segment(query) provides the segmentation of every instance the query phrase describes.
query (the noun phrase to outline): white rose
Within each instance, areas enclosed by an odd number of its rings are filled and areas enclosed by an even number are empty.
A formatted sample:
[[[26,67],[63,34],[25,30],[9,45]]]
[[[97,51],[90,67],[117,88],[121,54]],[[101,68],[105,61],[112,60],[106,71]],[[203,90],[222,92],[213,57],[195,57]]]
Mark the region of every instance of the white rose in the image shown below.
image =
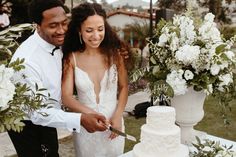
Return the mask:
[[[190,70],[186,70],[184,74],[184,76],[186,80],[190,80],[193,79],[194,75]]]

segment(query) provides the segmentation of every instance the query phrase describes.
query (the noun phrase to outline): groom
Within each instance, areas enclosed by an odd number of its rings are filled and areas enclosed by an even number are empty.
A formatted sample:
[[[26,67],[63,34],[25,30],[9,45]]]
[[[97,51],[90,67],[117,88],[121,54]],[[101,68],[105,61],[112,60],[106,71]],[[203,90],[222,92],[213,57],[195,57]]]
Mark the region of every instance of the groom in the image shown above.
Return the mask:
[[[25,60],[24,64],[25,68],[20,74],[14,74],[17,75],[23,75],[27,76],[23,83],[28,83],[34,90],[36,82],[39,87],[46,88],[48,93],[50,93],[51,98],[55,99],[59,102],[53,104],[51,108],[44,108],[39,111],[49,114],[47,116],[43,116],[37,112],[30,114],[28,118],[24,120],[25,126],[22,132],[7,131],[13,143],[19,157],[40,157],[44,156],[51,157],[58,157],[58,141],[56,128],[65,128],[71,131],[80,132],[80,128],[81,124],[88,132],[102,131],[106,130],[105,124],[106,120],[103,115],[95,114],[88,114],[67,112],[61,111],[61,86],[62,60],[62,52],[58,47],[62,45],[64,41],[65,32],[67,31],[68,20],[63,7],[63,3],[59,0],[33,0],[30,6],[30,16],[37,25],[36,31],[25,41],[21,44],[13,56],[12,61],[18,58],[24,58]]]

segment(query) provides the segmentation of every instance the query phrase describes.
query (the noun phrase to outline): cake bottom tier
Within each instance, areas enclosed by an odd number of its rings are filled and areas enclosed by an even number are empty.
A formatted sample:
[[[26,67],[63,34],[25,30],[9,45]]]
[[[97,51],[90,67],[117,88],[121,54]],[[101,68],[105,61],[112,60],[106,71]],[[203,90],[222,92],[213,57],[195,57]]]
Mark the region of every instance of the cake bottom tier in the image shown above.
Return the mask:
[[[182,144],[178,147],[180,148],[176,150],[178,151],[172,152],[167,152],[169,151],[163,152],[158,152],[155,150],[147,152],[143,151],[143,147],[141,143],[139,143],[135,145],[133,149],[133,157],[189,157],[189,151],[188,147]],[[161,145],[160,146],[161,148]]]

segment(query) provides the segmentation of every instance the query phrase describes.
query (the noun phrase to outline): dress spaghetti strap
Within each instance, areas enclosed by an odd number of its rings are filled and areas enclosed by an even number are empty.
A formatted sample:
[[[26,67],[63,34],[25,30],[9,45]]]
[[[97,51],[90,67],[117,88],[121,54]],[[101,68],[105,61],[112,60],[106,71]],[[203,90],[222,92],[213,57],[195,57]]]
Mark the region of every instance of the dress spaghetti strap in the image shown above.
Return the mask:
[[[72,53],[73,58],[75,66],[76,68],[77,66],[77,64],[76,59],[74,53]]]

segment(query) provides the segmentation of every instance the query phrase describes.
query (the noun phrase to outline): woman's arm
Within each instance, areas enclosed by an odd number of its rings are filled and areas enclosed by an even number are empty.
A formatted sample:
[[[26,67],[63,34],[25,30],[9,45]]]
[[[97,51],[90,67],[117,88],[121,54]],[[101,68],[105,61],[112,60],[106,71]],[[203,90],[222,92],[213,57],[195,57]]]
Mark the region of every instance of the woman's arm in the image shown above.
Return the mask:
[[[90,108],[86,106],[81,104],[79,101],[74,98],[73,94],[75,81],[74,80],[74,73],[75,63],[73,62],[73,58],[72,54],[69,58],[69,61],[64,61],[63,73],[62,82],[62,103],[72,111],[74,112],[87,113],[96,113],[95,111]]]
[[[118,81],[118,88],[119,92],[118,99],[118,103],[115,111],[111,119],[111,125],[115,128],[121,130],[122,130],[122,122],[123,112],[125,108],[127,102],[128,96],[128,79],[127,72],[124,61],[123,57],[120,55],[119,54],[118,61]],[[111,139],[115,138],[117,135],[116,136],[113,132],[110,136]]]
[[[120,55],[119,54],[118,65],[118,91],[119,93],[118,98],[118,102],[116,110],[114,114],[115,116],[119,116],[122,117],[123,113],[124,110],[127,102],[128,96],[128,81],[127,70],[126,70],[124,58]]]

